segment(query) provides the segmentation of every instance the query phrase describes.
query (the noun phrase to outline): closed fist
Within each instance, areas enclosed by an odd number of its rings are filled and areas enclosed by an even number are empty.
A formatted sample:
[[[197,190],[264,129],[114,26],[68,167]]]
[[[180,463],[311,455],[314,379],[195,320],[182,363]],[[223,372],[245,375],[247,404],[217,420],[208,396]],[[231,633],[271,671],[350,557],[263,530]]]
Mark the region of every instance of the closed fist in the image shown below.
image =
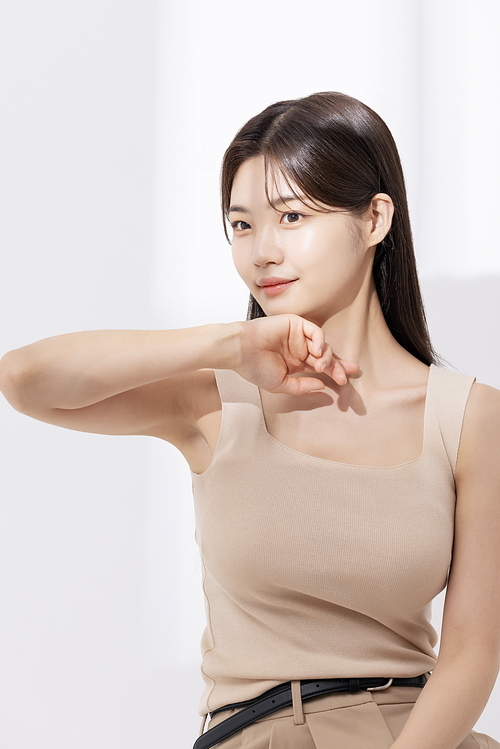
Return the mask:
[[[233,369],[250,382],[270,392],[281,392],[299,395],[324,389],[325,385],[319,378],[290,376],[302,372],[325,373],[341,386],[347,383],[347,376],[358,372],[358,364],[335,358],[330,344],[325,341],[324,331],[317,325],[295,314],[282,314],[245,321],[240,324],[238,355]]]

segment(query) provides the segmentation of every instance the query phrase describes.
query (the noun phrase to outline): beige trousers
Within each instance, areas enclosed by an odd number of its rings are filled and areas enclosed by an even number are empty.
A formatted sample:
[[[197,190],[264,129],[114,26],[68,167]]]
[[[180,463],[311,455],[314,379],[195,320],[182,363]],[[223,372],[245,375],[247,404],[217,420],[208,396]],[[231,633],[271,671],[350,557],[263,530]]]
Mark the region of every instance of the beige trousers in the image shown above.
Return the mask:
[[[353,694],[343,692],[316,697],[302,702],[298,680],[292,683],[293,706],[279,710],[266,717],[255,722],[214,746],[218,749],[389,749],[401,731],[422,688],[418,687],[394,686],[381,691],[370,691],[362,690]],[[486,734],[471,731],[456,749],[500,749],[500,743]],[[239,710],[233,709],[217,713],[207,724],[205,730],[210,729]]]

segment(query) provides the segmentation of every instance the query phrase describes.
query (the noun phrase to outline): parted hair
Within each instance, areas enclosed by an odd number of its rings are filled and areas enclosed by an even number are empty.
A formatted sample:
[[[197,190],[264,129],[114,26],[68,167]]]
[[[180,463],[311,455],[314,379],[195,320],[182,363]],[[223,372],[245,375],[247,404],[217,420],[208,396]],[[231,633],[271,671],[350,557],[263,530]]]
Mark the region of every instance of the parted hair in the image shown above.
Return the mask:
[[[254,156],[263,155],[267,176],[280,173],[294,196],[311,201],[316,210],[322,210],[318,204],[348,211],[354,216],[361,216],[369,206],[373,196],[380,192],[391,196],[395,209],[390,230],[376,248],[373,263],[373,279],[386,322],[392,334],[401,346],[427,365],[440,363],[440,358],[431,343],[418,279],[403,171],[396,144],[388,127],[377,113],[357,99],[338,92],[321,92],[305,97],[271,104],[241,127],[224,153],[221,170],[221,205],[226,239],[230,242],[227,226],[232,185],[237,171],[243,162]],[[254,297],[250,295],[247,320],[266,315]]]

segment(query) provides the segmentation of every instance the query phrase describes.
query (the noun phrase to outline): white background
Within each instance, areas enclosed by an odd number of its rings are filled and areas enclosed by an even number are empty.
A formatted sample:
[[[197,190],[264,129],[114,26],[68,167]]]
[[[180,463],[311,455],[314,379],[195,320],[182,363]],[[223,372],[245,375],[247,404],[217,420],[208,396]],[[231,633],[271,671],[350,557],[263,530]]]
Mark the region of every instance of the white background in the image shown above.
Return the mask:
[[[218,183],[221,156],[239,126],[271,102],[327,90],[343,91],[362,100],[384,117],[399,145],[407,182],[422,287],[433,343],[452,368],[475,375],[478,380],[500,388],[499,328],[500,256],[497,223],[499,199],[500,5],[494,0],[369,0],[238,4],[189,0],[176,4],[146,0],[44,0],[4,0],[0,8],[0,312],[0,353],[41,338],[75,330],[118,328],[172,328],[245,318],[249,294],[233,268],[220,217]],[[1,401],[0,604],[0,745],[6,749],[149,749],[192,746],[200,728],[197,707],[202,689],[199,642],[205,624],[189,471],[182,457],[172,446],[150,438],[100,436],[67,431],[26,418]],[[499,739],[498,684],[475,728]],[[434,625],[439,629],[441,595],[434,603]]]

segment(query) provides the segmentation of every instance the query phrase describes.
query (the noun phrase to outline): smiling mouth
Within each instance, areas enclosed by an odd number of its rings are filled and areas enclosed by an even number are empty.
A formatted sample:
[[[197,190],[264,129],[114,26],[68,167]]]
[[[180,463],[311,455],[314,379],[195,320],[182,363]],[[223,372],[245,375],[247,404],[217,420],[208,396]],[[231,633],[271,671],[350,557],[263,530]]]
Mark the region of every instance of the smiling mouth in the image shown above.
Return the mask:
[[[278,294],[290,287],[298,279],[294,279],[286,282],[280,282],[275,284],[263,286],[261,287],[263,292],[266,296],[273,296]]]

